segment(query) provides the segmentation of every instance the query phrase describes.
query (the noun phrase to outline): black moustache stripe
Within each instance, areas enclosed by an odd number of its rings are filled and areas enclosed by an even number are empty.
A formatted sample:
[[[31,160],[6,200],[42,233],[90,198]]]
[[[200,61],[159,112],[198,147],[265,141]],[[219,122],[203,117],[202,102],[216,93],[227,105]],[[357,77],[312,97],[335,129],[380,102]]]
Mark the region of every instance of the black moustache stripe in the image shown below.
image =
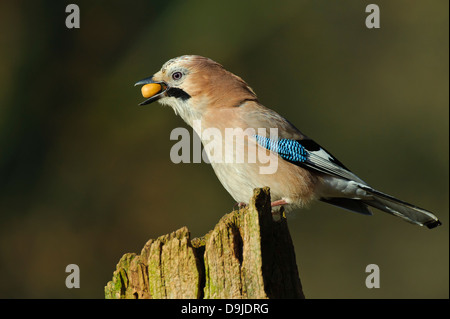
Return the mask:
[[[192,97],[191,96],[183,90],[178,88],[169,88],[167,92],[167,95],[171,97],[179,98],[184,101],[185,101]]]

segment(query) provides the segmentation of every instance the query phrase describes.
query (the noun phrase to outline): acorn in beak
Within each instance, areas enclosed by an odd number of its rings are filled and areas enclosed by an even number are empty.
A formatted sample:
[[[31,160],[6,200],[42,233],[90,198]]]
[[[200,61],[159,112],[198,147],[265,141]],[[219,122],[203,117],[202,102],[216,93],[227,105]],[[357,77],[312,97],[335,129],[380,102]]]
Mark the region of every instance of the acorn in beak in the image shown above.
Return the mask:
[[[153,76],[146,78],[139,81],[135,83],[135,86],[139,85],[143,85],[141,88],[141,92],[144,98],[148,98],[147,99],[139,104],[140,105],[146,105],[158,100],[166,95],[165,93],[166,93],[169,87],[165,82],[158,82],[153,80]]]

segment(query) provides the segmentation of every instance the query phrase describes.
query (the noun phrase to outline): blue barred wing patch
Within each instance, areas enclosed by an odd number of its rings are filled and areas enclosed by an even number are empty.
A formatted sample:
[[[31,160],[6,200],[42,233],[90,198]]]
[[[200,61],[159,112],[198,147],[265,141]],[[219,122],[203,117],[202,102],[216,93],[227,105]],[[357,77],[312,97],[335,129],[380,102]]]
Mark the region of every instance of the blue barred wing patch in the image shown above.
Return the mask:
[[[281,158],[296,165],[330,175],[345,179],[351,181],[355,181],[359,183],[366,184],[364,181],[350,171],[329,153],[312,140],[303,140],[299,141],[287,139],[271,139],[263,136],[253,135],[255,138],[258,144],[267,149],[279,154]]]
[[[294,140],[286,139],[272,139],[262,136],[254,135],[259,145],[280,155],[284,159],[288,161],[295,162],[306,162],[308,157],[308,151],[298,142]]]

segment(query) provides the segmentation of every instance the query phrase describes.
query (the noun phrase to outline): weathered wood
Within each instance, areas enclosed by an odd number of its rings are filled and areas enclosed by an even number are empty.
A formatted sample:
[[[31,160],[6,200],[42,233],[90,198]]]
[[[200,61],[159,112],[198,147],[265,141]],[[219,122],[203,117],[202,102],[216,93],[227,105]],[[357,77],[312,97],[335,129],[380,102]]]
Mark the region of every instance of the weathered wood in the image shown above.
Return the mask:
[[[112,279],[105,287],[105,297],[114,299],[127,298],[304,298],[296,263],[294,249],[285,217],[281,216],[276,222],[272,216],[270,202],[270,193],[268,188],[256,189],[248,207],[229,213],[222,218],[212,231],[200,238],[191,239],[188,229],[184,227],[172,233],[147,242],[139,255],[132,253],[125,254],[118,263]]]

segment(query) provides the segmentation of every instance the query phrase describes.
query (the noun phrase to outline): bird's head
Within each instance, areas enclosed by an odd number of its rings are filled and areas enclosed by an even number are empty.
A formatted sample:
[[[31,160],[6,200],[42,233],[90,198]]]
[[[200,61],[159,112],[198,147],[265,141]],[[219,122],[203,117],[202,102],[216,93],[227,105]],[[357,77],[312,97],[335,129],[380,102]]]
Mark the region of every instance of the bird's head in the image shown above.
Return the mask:
[[[147,99],[138,105],[145,105],[157,101],[164,105],[168,105],[188,123],[192,125],[192,121],[196,119],[201,119],[204,113],[211,109],[236,107],[249,100],[256,100],[256,96],[252,89],[239,77],[227,71],[218,63],[208,58],[195,55],[186,55],[169,60],[163,65],[160,71],[149,77],[137,82],[135,85],[143,85],[142,92]]]

